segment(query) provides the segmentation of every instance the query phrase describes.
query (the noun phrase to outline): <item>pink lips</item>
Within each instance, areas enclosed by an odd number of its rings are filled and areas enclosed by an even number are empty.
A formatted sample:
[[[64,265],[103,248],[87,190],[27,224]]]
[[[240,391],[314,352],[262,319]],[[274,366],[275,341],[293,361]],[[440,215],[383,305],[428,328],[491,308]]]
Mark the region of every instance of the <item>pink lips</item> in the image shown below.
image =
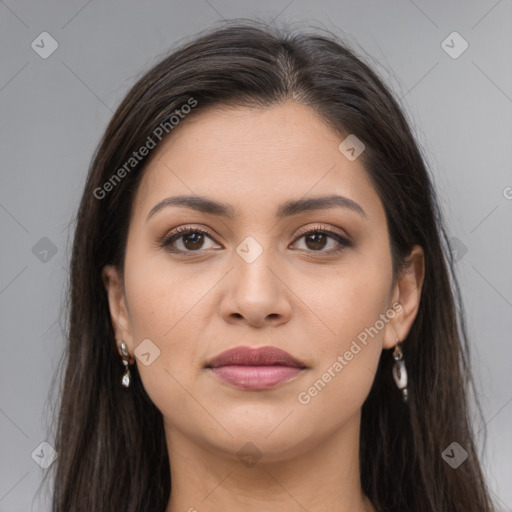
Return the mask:
[[[290,380],[302,372],[306,367],[303,363],[286,352],[271,346],[254,349],[247,347],[237,347],[224,352],[207,363],[206,368],[211,370],[214,375],[231,384],[244,389],[266,389],[277,385],[282,382]]]

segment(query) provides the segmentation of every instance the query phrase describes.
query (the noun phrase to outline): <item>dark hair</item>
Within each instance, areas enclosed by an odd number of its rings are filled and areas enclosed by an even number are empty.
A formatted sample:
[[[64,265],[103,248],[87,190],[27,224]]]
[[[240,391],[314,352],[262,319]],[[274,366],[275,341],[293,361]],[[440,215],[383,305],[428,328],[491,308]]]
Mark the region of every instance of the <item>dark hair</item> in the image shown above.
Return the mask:
[[[70,269],[68,341],[55,446],[59,456],[54,466],[53,512],[103,511],[150,512],[165,511],[172,486],[161,411],[150,400],[133,365],[130,393],[119,384],[123,369],[116,345],[102,273],[104,265],[115,264],[122,270],[132,203],[149,157],[144,157],[109,188],[108,198],[98,199],[98,192],[163,123],[186,103],[197,102],[188,116],[227,104],[263,108],[290,100],[311,107],[342,137],[352,133],[367,146],[361,158],[385,208],[395,277],[414,244],[422,246],[425,256],[425,275],[418,314],[403,345],[409,378],[409,404],[403,404],[392,379],[390,350],[382,352],[373,386],[361,410],[360,459],[362,489],[379,512],[489,512],[492,505],[476,452],[469,407],[470,392],[474,392],[469,366],[469,349],[460,292],[454,272],[454,263],[435,193],[423,159],[401,108],[376,73],[335,35],[305,30],[297,31],[253,21],[237,20],[200,34],[163,59],[139,79],[116,110],[97,149],[90,168],[77,216]],[[441,452],[455,440],[468,452],[468,459],[455,470],[442,459]]]

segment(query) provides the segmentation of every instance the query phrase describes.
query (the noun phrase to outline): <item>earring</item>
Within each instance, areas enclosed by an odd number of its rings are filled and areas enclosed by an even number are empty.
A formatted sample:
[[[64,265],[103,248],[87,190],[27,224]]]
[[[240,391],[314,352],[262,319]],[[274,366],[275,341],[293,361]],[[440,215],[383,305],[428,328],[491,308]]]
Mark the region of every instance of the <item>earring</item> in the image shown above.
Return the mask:
[[[403,402],[408,402],[408,394],[407,385],[408,381],[406,368],[401,347],[401,343],[397,339],[397,343],[395,349],[393,353],[393,357],[395,361],[392,372],[393,373],[393,377],[397,386],[402,392],[402,398]]]
[[[129,364],[130,364],[132,360],[129,355],[126,344],[123,339],[121,346],[121,350],[123,355],[122,362],[124,365],[126,370],[122,378],[121,384],[126,388],[130,387],[131,380],[131,376],[129,368]]]

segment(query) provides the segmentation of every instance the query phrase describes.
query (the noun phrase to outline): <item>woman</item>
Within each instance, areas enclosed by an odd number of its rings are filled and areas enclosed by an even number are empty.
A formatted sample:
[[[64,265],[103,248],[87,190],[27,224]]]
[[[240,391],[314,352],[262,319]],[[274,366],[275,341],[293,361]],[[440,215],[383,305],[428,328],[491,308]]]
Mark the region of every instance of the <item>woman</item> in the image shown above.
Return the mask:
[[[491,511],[492,507],[475,448],[467,402],[471,388],[466,332],[449,246],[429,175],[402,111],[378,76],[333,36],[278,30],[257,22],[235,22],[199,36],[158,63],[135,84],[115,113],[93,159],[78,214],[71,265],[69,343],[57,434],[53,511],[231,511],[243,508],[247,511]]]

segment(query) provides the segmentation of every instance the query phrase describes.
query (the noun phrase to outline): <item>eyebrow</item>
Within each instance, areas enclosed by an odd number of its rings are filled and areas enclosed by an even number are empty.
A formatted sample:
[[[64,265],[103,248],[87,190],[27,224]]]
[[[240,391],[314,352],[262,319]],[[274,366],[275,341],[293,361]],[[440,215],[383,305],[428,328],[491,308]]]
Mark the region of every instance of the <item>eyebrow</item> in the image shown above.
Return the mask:
[[[338,195],[330,195],[304,199],[292,200],[287,201],[279,206],[275,213],[276,219],[281,219],[309,211],[323,210],[335,208],[344,208],[349,209],[364,217],[368,217],[366,213],[360,205],[351,199]],[[204,197],[185,195],[165,198],[154,206],[146,217],[146,222],[159,211],[168,206],[186,207],[199,212],[231,219],[235,218],[236,212],[233,206]]]

